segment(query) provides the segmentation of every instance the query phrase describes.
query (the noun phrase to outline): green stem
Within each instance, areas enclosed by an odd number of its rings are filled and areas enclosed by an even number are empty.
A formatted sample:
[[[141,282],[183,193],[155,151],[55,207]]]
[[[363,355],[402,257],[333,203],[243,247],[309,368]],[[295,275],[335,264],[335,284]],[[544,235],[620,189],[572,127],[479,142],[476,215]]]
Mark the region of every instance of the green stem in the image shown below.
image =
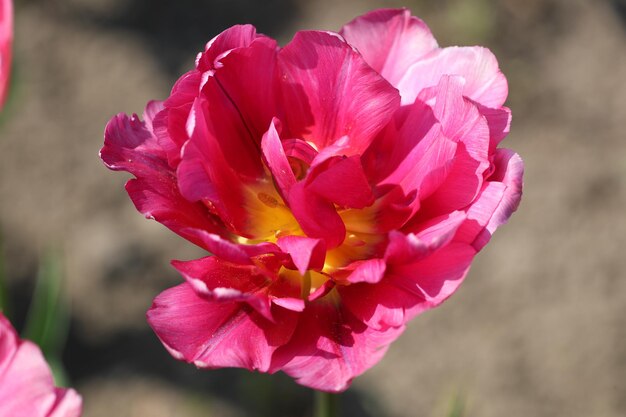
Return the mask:
[[[338,404],[339,406],[339,396],[335,394],[332,394],[320,391],[315,391],[314,417],[338,417],[339,415]]]

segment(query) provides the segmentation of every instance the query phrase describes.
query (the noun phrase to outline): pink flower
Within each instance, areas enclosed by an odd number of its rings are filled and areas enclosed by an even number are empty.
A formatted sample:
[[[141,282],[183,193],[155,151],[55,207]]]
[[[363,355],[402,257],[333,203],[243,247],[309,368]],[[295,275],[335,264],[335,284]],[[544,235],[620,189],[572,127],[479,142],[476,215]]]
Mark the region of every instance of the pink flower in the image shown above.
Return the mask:
[[[74,390],[55,387],[51,372],[38,347],[29,341],[21,340],[5,316],[0,313],[0,417],[14,417],[18,416],[31,417],[78,417],[81,413],[81,398]]]
[[[137,116],[116,115],[107,125],[101,157],[109,168],[134,174],[125,187],[138,210],[213,254],[202,259],[172,262],[187,282],[159,294],[148,314],[148,321],[172,356],[204,368],[239,367],[271,373],[282,370],[307,387],[333,392],[345,390],[352,380],[379,361],[410,319],[446,300],[462,283],[473,258],[516,208],[521,196],[523,164],[518,154],[496,147],[509,131],[510,111],[504,105],[508,84],[491,52],[481,47],[439,49],[427,26],[405,10],[377,10],[356,19],[337,32],[301,31],[283,48],[248,25],[232,27],[214,38],[197,58],[195,68],[180,77],[167,101],[148,103],[142,122]]]
[[[0,0],[0,111],[5,101],[8,89],[11,63],[11,49],[13,34],[13,15],[12,0]]]

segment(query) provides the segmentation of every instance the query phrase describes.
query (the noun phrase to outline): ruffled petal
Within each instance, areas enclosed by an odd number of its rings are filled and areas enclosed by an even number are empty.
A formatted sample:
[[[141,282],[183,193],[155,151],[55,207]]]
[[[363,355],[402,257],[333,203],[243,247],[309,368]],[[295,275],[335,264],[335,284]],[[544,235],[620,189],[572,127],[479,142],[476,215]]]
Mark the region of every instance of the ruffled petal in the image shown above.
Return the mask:
[[[323,266],[326,253],[326,248],[323,241],[319,239],[314,239],[303,236],[286,236],[278,239],[277,244],[280,249],[289,254],[294,265],[302,276],[308,270],[321,270]]]
[[[443,135],[457,143],[456,153],[443,181],[430,187],[428,192],[421,195],[422,200],[420,210],[413,222],[420,222],[426,219],[464,208],[474,200],[480,191],[484,180],[484,175],[490,165],[489,157],[490,133],[487,122],[473,103],[462,96],[463,78],[443,76],[437,89],[433,89],[426,94],[434,96],[435,101],[433,108],[434,115],[440,122]],[[412,230],[413,226],[406,226],[407,230]]]
[[[354,315],[374,329],[384,329],[396,327],[404,324],[420,313],[437,306],[447,299],[459,286],[466,275],[476,251],[472,246],[462,243],[452,242],[437,250],[423,249],[423,256],[418,256],[411,262],[407,262],[409,258],[394,259],[387,264],[387,271],[384,279],[375,285],[357,284],[341,288],[342,302]]]
[[[21,341],[8,320],[0,312],[0,417],[28,416],[33,417],[79,417],[81,409],[81,400],[74,390],[55,388],[52,374],[39,348],[34,344],[28,341]]]
[[[199,296],[209,301],[234,301],[247,303],[267,319],[272,320],[270,309],[270,301],[267,295],[267,290],[272,281],[262,274],[257,266],[249,265],[240,265],[225,261],[215,256],[211,256],[191,261],[173,261],[172,265],[179,271]]]
[[[450,47],[441,49],[436,49],[412,65],[407,71],[397,86],[402,98],[402,104],[411,104],[422,90],[439,84],[441,77],[445,75],[457,75],[465,78],[465,84],[463,88],[463,95],[487,107],[498,108],[503,105],[508,94],[508,82],[500,70],[496,58],[488,49],[481,47]]]
[[[273,116],[278,115],[277,98],[277,91],[276,64],[278,49],[276,41],[270,38],[262,36],[253,40],[247,47],[235,49],[220,59],[220,68],[216,70],[214,76],[222,90],[235,107],[252,140],[258,145]]]
[[[467,220],[455,239],[469,243],[478,251],[486,245],[497,228],[507,222],[509,218],[517,208],[521,199],[523,182],[523,163],[519,155],[508,149],[497,149],[494,159],[495,170],[479,196],[467,211]]]
[[[201,246],[199,241],[182,230],[188,228],[204,229],[212,233],[223,234],[224,230],[220,223],[203,205],[190,202],[183,197],[178,189],[176,176],[169,166],[165,153],[148,127],[135,116],[129,117],[120,113],[108,123],[105,132],[105,143],[100,152],[101,157],[107,167],[114,170],[124,170],[133,174],[138,178],[129,180],[126,185],[126,189],[138,211],[148,217],[156,220],[180,235]],[[152,114],[154,109],[150,106],[145,114]]]
[[[411,16],[409,9],[379,9],[358,17],[343,27],[340,32],[347,42],[358,50],[368,64],[394,86],[397,86],[409,67],[423,56],[438,47],[436,41],[427,25],[417,17]]]
[[[298,327],[290,342],[275,352],[270,372],[281,370],[297,380],[299,384],[326,392],[341,392],[348,388],[352,380],[377,363],[384,355],[388,347],[403,331],[405,327],[391,328],[380,331],[371,328],[355,319],[351,314],[339,305],[322,300],[310,304],[299,316]]]
[[[12,59],[13,23],[13,2],[10,0],[4,0],[0,2],[0,110],[1,110],[6,99],[9,86],[10,74]]]
[[[274,324],[245,304],[227,301],[217,302],[208,301],[197,294],[189,284],[182,284],[165,291],[155,298],[154,302],[147,314],[148,322],[164,345],[175,358],[192,363],[201,368],[237,367],[266,372],[270,369],[271,359],[276,349],[289,341],[297,324],[297,314],[277,306],[273,308]]]
[[[244,25],[235,25],[223,31],[208,42],[203,53],[199,54],[196,60],[196,68],[200,71],[206,71],[213,70],[222,66],[221,60],[232,51],[238,48],[244,48],[250,45],[254,39],[258,37],[255,27],[249,24]]]
[[[210,118],[210,104],[201,98],[195,100],[187,125],[189,133],[191,139],[185,144],[182,159],[177,169],[177,178],[181,193],[186,199],[193,202],[200,201],[207,201],[224,223],[234,231],[244,234],[247,218],[244,206],[244,199],[242,189],[242,180],[229,164],[217,138],[218,135]],[[229,125],[226,119],[223,124]]]
[[[364,171],[361,163],[360,156],[356,156],[348,157],[333,157],[325,160],[320,166],[312,167],[311,174],[306,178],[307,183],[306,188],[308,192],[312,192],[337,205],[342,207],[360,209],[364,208],[373,204],[375,200],[372,190]]]
[[[319,150],[324,148],[344,136],[349,136],[349,149],[345,150],[346,155],[360,154],[367,148],[374,136],[390,119],[399,104],[398,92],[366,63],[339,35],[327,32],[306,31],[297,33],[291,42],[279,52],[278,57],[280,81],[284,108],[286,109],[285,120],[288,133],[287,137],[302,138],[315,144]]]
[[[56,390],[57,400],[50,414],[46,417],[80,417],[82,410],[82,398],[72,389],[61,389],[57,388]]]

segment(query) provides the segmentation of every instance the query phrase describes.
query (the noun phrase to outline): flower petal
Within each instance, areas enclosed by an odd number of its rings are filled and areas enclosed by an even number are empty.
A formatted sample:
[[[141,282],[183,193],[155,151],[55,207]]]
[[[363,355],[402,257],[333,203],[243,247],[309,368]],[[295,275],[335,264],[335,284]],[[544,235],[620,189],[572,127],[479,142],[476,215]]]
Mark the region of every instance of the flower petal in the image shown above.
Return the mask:
[[[278,307],[273,307],[273,316],[276,322],[272,323],[244,304],[236,302],[210,302],[196,294],[189,284],[182,284],[165,291],[155,298],[154,302],[147,314],[148,322],[164,345],[175,358],[192,363],[202,368],[238,367],[265,372],[269,370],[272,356],[277,348],[289,341],[296,325],[297,314]]]
[[[365,174],[360,160],[360,156],[355,155],[350,157],[333,157],[328,159],[323,162],[323,167],[312,167],[311,172],[314,171],[307,179],[306,189],[341,207],[360,209],[364,208],[373,204],[375,200],[371,187]]]
[[[445,75],[455,75],[462,76],[465,80],[463,95],[487,107],[498,108],[503,105],[508,94],[508,85],[506,79],[500,70],[495,56],[488,49],[481,47],[450,47],[441,49],[436,49],[412,65],[407,71],[397,86],[402,97],[402,104],[411,104],[422,90],[439,84],[441,77]]]
[[[348,388],[353,378],[361,374],[374,365],[382,358],[388,347],[403,331],[405,327],[391,328],[381,331],[372,329],[357,320],[344,309],[324,300],[319,300],[312,303],[300,314],[297,329],[290,342],[276,351],[271,368],[271,372],[281,370],[297,380],[299,384],[326,392],[341,392]]]
[[[497,149],[494,160],[495,170],[479,196],[467,211],[467,220],[460,230],[456,239],[472,244],[477,251],[486,245],[497,228],[508,221],[508,219],[517,208],[521,199],[522,191],[523,163],[519,155],[507,149]]]
[[[198,240],[184,232],[183,229],[190,228],[204,229],[213,233],[223,234],[224,230],[218,219],[211,215],[203,205],[192,203],[182,197],[178,189],[175,174],[169,166],[164,152],[159,143],[149,130],[146,124],[142,122],[135,116],[129,117],[120,113],[108,123],[105,132],[105,143],[100,152],[101,157],[107,167],[114,170],[125,170],[138,177],[127,182],[126,189],[137,209],[148,218],[155,219],[180,235],[202,246]],[[152,110],[146,110],[147,114]]]
[[[277,244],[280,249],[289,254],[301,275],[305,274],[308,269],[321,270],[323,266],[326,253],[326,249],[323,241],[319,239],[314,239],[302,236],[285,236],[277,239]]]
[[[226,54],[236,49],[249,46],[258,35],[254,26],[248,24],[246,25],[235,25],[223,31],[208,42],[203,53],[199,54],[196,60],[196,66],[199,71],[206,71],[211,70],[221,66],[220,59]]]
[[[199,296],[210,301],[235,301],[247,303],[267,319],[272,320],[270,309],[270,301],[267,295],[267,289],[272,282],[261,273],[257,267],[252,265],[239,265],[225,261],[215,256],[210,256],[190,261],[173,261],[172,265],[181,273]]]
[[[440,121],[444,135],[457,143],[457,150],[450,168],[444,181],[437,187],[430,187],[431,194],[420,196],[425,198],[422,202],[416,221],[420,221],[456,210],[462,209],[471,203],[480,191],[484,178],[484,174],[490,166],[489,158],[490,134],[487,122],[473,103],[462,96],[463,78],[443,76],[439,85],[427,93],[434,95],[436,101],[433,107],[434,116]],[[412,226],[406,226],[410,231]]]
[[[420,313],[439,305],[453,293],[463,281],[476,251],[471,245],[453,242],[425,257],[421,256],[412,262],[401,264],[388,263],[386,277],[376,285],[358,284],[340,287],[342,303],[358,318],[374,329],[385,329],[402,325]]]
[[[368,65],[339,35],[327,32],[306,31],[297,33],[291,42],[278,53],[279,69],[284,109],[288,109],[284,115],[289,138],[302,138],[315,144],[318,149],[322,149],[344,136],[350,137],[350,148],[345,155],[359,154],[365,150],[375,135],[388,121],[399,104],[398,92]]]
[[[227,226],[241,234],[245,234],[245,230],[247,217],[245,212],[242,191],[242,180],[228,162],[232,158],[227,158],[217,138],[219,134],[215,129],[209,114],[213,109],[207,101],[199,98],[195,101],[187,124],[190,136],[190,140],[185,144],[181,161],[177,169],[177,176],[181,194],[190,201],[208,201]],[[228,126],[228,120],[224,120],[222,127]],[[230,131],[235,135],[238,133]]]
[[[408,9],[381,9],[370,12],[355,19],[343,27],[340,32],[347,42],[358,50],[368,64],[394,86],[397,86],[409,67],[423,56],[438,47],[437,43],[427,25],[417,17],[413,17]]]
[[[13,417],[17,416],[44,417],[54,416],[61,417],[79,417],[81,408],[81,398],[72,390],[55,388],[52,374],[39,348],[30,341],[20,341],[17,334],[7,319],[0,312],[0,417]]]
[[[253,40],[247,47],[235,49],[220,60],[221,67],[215,71],[214,77],[237,110],[242,121],[248,130],[252,140],[258,145],[271,120],[277,113],[277,93],[276,64],[278,49],[276,41],[270,38],[262,36]]]

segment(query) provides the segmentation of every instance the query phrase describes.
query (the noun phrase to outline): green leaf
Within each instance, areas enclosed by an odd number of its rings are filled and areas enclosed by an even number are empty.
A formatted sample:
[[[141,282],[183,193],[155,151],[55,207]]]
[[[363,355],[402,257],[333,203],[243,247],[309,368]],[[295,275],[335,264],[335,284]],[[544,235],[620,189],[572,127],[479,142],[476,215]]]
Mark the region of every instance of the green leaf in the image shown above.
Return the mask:
[[[450,410],[447,415],[447,417],[461,417],[464,415],[465,405],[465,399],[461,393],[457,393],[453,399],[450,405]]]
[[[23,336],[37,344],[50,362],[60,363],[60,355],[66,342],[69,323],[69,312],[62,296],[62,289],[63,277],[61,265],[61,258],[58,253],[51,251],[40,260],[39,269],[34,293],[29,310]]]

